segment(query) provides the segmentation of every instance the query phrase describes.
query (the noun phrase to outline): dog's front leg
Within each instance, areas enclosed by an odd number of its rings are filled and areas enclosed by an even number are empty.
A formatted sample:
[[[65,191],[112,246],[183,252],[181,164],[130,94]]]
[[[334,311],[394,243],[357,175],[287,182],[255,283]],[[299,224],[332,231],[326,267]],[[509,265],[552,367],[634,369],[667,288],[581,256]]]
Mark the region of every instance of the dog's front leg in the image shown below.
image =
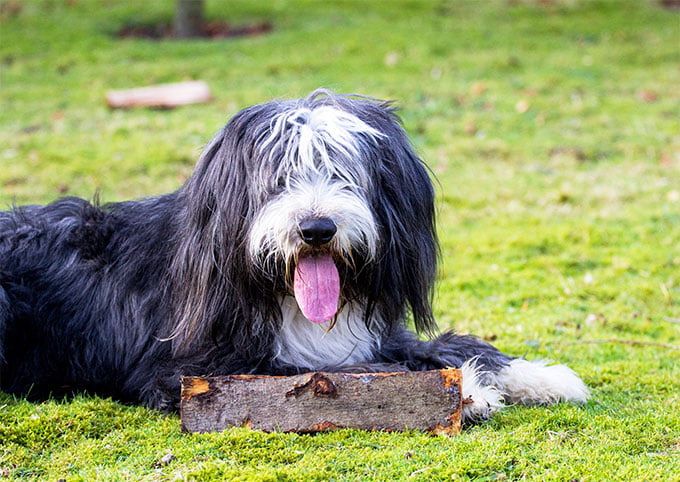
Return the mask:
[[[413,333],[403,328],[394,330],[381,346],[380,356],[382,362],[396,363],[410,370],[426,370],[447,368],[448,367],[462,369],[462,394],[464,399],[463,414],[464,423],[488,419],[494,412],[503,406],[503,394],[495,384],[495,375],[510,366],[513,358],[504,354],[492,346],[474,337],[457,335],[451,332],[446,333],[431,341],[421,341]]]
[[[463,410],[463,419],[468,422],[486,419],[506,403],[537,404],[551,404],[563,401],[584,402],[589,396],[586,386],[572,370],[563,365],[548,365],[542,361],[529,361],[504,354],[491,345],[474,337],[446,333],[431,341],[419,341],[414,334],[404,329],[396,331],[384,341],[380,353],[382,362],[398,363],[410,370],[442,369],[446,367],[461,368],[463,378],[463,396],[466,401]]]

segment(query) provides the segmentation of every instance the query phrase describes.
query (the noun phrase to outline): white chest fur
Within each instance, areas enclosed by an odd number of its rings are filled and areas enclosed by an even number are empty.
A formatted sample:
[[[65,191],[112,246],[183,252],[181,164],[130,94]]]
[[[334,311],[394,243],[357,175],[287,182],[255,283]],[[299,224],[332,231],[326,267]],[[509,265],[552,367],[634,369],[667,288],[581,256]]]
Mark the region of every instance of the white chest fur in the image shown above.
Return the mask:
[[[275,357],[278,361],[295,366],[313,369],[321,369],[355,364],[369,361],[373,358],[373,354],[379,347],[379,336],[368,328],[362,318],[362,310],[347,306],[339,313],[335,326],[329,331],[330,322],[318,324],[309,321],[302,315],[294,298],[288,296],[281,299],[282,324],[277,342],[277,351]]]

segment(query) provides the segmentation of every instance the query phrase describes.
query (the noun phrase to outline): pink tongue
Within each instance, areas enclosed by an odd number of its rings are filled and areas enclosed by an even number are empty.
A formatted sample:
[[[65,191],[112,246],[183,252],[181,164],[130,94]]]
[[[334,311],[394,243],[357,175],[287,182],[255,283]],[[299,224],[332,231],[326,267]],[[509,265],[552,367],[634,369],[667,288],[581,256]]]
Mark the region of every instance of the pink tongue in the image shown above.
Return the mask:
[[[294,277],[294,294],[299,307],[306,318],[312,322],[319,323],[332,319],[338,308],[340,286],[338,270],[330,254],[314,254],[303,256],[298,259]]]

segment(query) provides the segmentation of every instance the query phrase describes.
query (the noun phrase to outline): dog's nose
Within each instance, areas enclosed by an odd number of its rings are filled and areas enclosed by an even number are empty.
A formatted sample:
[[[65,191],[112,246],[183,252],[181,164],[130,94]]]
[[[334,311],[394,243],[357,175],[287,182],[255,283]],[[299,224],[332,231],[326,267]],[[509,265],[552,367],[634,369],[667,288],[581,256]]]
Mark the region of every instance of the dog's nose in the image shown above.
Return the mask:
[[[331,241],[337,230],[335,223],[330,218],[324,217],[320,217],[316,218],[308,218],[300,222],[299,227],[299,231],[300,235],[305,242],[311,246],[318,247]]]

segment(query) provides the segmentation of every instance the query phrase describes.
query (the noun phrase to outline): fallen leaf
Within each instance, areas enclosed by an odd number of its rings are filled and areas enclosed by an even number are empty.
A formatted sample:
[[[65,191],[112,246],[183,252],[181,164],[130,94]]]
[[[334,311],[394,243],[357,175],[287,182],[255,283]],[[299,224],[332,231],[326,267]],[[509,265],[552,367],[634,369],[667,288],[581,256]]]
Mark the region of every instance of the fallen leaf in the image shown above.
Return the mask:
[[[515,109],[518,113],[522,114],[528,111],[530,107],[530,103],[527,100],[523,99],[519,101],[515,104]]]
[[[597,313],[590,313],[586,318],[584,322],[587,326],[592,326],[599,322],[602,326],[606,326],[606,319],[604,315]]]
[[[475,125],[471,123],[467,123],[464,128],[465,133],[469,135],[474,135],[477,131],[477,129]]]
[[[400,57],[398,52],[394,51],[393,51],[386,54],[384,60],[385,65],[389,67],[395,67],[398,62]]]
[[[651,103],[656,101],[658,99],[658,95],[654,92],[650,90],[641,89],[636,93],[636,97],[640,100],[642,101]]]
[[[175,457],[173,453],[172,452],[168,452],[167,454],[162,457],[159,461],[153,463],[152,466],[155,468],[160,468],[160,467],[168,465],[171,461],[175,459]]]
[[[479,96],[483,94],[487,89],[487,87],[485,83],[481,81],[480,81],[473,83],[470,89],[470,93],[475,96]]]
[[[660,162],[661,166],[666,167],[673,167],[674,164],[674,160],[672,155],[668,153],[665,152],[660,155]],[[677,155],[677,156],[680,160],[680,151]]]

